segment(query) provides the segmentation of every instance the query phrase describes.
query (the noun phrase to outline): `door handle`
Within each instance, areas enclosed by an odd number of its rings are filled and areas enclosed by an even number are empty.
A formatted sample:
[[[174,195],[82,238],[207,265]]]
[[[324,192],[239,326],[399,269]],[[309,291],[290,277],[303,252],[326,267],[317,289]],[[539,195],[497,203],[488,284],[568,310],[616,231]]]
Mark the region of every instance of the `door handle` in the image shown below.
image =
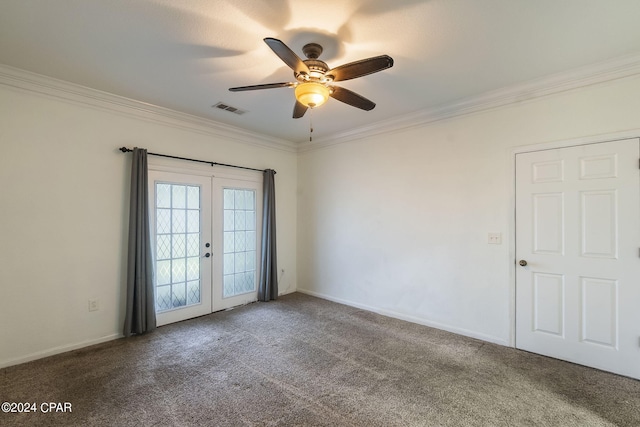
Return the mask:
[[[520,260],[519,263],[519,265],[524,267],[525,266],[527,265],[527,261],[523,259],[524,260]]]
[[[209,257],[212,255],[210,253],[206,253],[204,256],[208,258]]]

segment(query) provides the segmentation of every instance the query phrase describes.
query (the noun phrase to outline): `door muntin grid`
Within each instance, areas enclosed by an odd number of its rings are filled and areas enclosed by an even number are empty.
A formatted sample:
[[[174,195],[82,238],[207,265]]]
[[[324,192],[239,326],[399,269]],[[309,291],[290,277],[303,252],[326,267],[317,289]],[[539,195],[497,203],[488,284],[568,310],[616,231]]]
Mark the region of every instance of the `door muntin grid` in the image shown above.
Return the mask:
[[[247,293],[255,292],[257,279],[256,268],[257,261],[256,204],[256,191],[252,189],[232,188],[223,188],[223,298],[228,298]]]
[[[155,248],[156,252],[155,261],[156,311],[160,312],[200,304],[202,296],[200,270],[200,257],[201,235],[200,223],[201,217],[201,190],[199,186],[161,182],[155,182]]]

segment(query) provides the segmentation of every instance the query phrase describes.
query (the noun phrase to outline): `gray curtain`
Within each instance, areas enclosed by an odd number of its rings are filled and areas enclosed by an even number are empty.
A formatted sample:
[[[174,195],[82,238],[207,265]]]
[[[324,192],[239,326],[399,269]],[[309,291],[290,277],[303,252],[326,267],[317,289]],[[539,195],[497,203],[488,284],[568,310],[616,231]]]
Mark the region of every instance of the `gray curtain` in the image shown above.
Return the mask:
[[[124,328],[124,334],[127,338],[133,334],[140,334],[154,330],[156,325],[154,298],[153,270],[150,238],[148,184],[147,150],[134,147],[132,158],[129,228],[127,279],[126,310]]]
[[[263,186],[263,203],[262,234],[260,279],[258,293],[258,301],[267,301],[277,299],[278,293],[277,263],[276,252],[276,229],[275,206],[275,190],[274,179],[275,171],[268,169],[264,171]]]

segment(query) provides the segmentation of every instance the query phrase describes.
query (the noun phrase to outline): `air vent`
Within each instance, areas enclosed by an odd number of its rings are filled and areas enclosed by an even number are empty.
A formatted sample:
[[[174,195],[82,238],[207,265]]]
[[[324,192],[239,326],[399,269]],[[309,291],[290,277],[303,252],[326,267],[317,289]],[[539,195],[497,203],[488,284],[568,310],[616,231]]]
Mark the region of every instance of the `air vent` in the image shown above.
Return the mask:
[[[211,107],[214,108],[231,112],[235,114],[241,115],[247,112],[246,110],[242,110],[238,108],[231,106],[221,102],[218,102]]]

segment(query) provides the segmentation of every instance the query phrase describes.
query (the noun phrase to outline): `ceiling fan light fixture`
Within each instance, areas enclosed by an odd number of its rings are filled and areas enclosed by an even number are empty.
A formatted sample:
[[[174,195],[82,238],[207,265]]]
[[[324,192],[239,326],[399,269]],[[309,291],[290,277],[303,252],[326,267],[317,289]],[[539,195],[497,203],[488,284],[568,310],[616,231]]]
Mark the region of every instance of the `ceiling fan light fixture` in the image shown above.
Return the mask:
[[[384,70],[393,66],[393,59],[387,55],[381,55],[352,62],[331,68],[323,61],[319,59],[323,47],[316,43],[307,43],[302,49],[307,59],[302,61],[285,43],[277,39],[268,37],[263,40],[271,49],[293,72],[296,81],[292,82],[272,83],[229,88],[233,92],[277,88],[294,88],[296,100],[292,116],[295,120],[303,117],[308,109],[312,109],[325,103],[330,96],[341,102],[365,111],[370,111],[375,107],[375,103],[356,93],[338,86],[333,86],[333,82],[349,80],[361,77]]]
[[[299,102],[307,107],[312,108],[318,107],[326,102],[330,96],[330,92],[328,87],[320,83],[314,82],[306,82],[298,84],[295,88],[295,94],[296,98]]]

